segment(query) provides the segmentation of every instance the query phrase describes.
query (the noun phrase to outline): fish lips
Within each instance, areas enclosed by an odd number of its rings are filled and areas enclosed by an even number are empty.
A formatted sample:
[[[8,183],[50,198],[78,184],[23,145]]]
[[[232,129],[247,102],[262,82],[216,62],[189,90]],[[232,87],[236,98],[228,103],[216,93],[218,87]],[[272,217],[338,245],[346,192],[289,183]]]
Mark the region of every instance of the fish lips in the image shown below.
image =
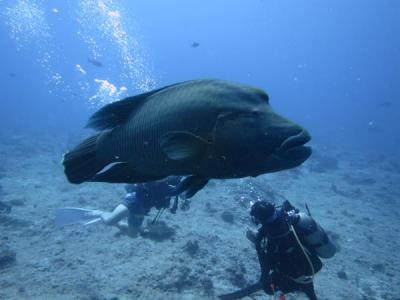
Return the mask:
[[[275,152],[273,156],[277,159],[281,160],[285,160],[289,162],[295,166],[299,165],[308,159],[312,153],[311,147],[304,145],[311,140],[311,137],[307,131],[303,130],[295,135],[288,137],[280,146]]]
[[[276,153],[282,154],[288,151],[292,151],[300,147],[301,148],[310,148],[306,146],[303,146],[312,139],[311,138],[310,134],[306,131],[302,130],[297,134],[289,137],[285,140],[283,142],[277,150]]]

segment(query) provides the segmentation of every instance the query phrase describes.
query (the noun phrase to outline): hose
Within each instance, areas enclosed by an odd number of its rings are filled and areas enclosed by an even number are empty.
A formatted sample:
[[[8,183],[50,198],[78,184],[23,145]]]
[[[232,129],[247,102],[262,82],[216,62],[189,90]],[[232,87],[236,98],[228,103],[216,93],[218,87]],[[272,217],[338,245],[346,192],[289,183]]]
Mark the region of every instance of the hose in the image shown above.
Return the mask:
[[[152,220],[151,225],[154,225],[158,219],[161,215],[164,210],[164,208],[160,208],[162,209],[159,209],[154,219]]]
[[[292,231],[296,240],[302,251],[304,255],[310,266],[311,271],[312,273],[311,278],[311,282],[313,282],[315,274],[315,271],[313,265],[309,256],[306,252],[306,251],[297,234],[293,226],[294,225],[290,225],[290,231]],[[299,282],[295,280],[297,279],[292,278],[294,281]],[[300,281],[299,283],[301,283]]]

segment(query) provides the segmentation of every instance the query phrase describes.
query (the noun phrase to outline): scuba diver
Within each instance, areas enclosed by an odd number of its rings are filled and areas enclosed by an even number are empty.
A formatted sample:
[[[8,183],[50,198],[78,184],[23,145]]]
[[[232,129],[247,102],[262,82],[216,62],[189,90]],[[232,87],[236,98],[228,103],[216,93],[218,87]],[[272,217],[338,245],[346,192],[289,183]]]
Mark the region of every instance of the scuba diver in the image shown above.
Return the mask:
[[[163,210],[170,207],[170,202],[172,197],[175,196],[173,204],[169,211],[172,213],[176,213],[178,202],[178,196],[174,193],[182,178],[178,176],[172,176],[162,180],[142,183],[130,184],[125,186],[127,193],[121,203],[111,212],[107,212],[96,210],[91,212],[91,216],[96,217],[100,217],[103,223],[107,225],[112,225],[117,227],[124,233],[133,237],[139,233],[144,220],[144,216],[148,214],[153,207],[159,210],[153,222],[159,217]],[[127,223],[121,219],[128,217]]]
[[[322,266],[321,258],[331,258],[336,252],[336,247],[331,241],[320,225],[312,218],[310,213],[306,214],[293,207],[289,201],[285,201],[280,208],[276,207],[271,203],[266,201],[257,201],[252,205],[250,213],[254,222],[261,225],[257,233],[248,230],[246,235],[255,245],[261,270],[261,277],[259,282],[242,290],[229,294],[219,296],[220,299],[239,299],[262,289],[269,295],[274,295],[274,299],[285,300],[285,293],[302,292],[311,300],[317,300],[313,282],[314,275],[321,270]]]

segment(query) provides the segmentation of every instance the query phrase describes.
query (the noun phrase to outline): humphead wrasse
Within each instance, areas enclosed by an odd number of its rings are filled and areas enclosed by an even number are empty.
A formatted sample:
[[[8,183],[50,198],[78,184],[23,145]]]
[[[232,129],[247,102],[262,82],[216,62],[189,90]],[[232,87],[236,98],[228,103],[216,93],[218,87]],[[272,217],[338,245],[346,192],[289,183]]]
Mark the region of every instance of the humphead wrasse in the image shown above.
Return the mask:
[[[308,132],[298,125],[274,112],[270,105],[268,96],[263,90],[249,86],[220,80],[193,80],[172,85],[121,100],[105,106],[90,117],[87,126],[99,132],[87,139],[70,151],[65,154],[63,162],[66,176],[70,182],[78,184],[84,182],[136,183],[157,180],[172,175],[184,175],[188,176],[179,186],[177,193],[185,192],[187,197],[192,196],[212,179],[240,178],[278,171],[296,167],[303,163],[311,154],[311,149],[305,145],[310,139]]]

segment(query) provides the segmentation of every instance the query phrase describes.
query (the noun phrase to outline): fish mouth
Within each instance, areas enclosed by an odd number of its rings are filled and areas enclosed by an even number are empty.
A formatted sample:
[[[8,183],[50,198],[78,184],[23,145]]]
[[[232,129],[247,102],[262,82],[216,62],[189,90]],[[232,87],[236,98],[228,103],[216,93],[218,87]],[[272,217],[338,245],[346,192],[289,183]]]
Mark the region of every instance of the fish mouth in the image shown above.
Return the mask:
[[[278,153],[282,153],[295,148],[301,147],[301,148],[305,147],[304,145],[311,140],[311,136],[310,135],[307,131],[303,130],[301,131],[295,135],[289,137],[285,140],[283,142],[277,150]]]

